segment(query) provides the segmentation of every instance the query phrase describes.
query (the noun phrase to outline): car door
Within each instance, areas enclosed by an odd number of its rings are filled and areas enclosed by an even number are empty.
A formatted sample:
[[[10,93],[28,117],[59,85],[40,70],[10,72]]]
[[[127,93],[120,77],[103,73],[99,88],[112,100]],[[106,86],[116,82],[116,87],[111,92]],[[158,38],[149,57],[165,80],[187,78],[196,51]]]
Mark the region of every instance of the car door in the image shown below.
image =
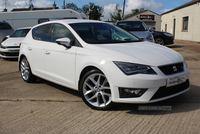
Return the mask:
[[[75,68],[76,52],[78,48],[78,47],[73,45],[75,45],[75,40],[76,40],[72,33],[67,29],[67,27],[61,24],[54,24],[54,25],[51,32],[50,44],[49,42],[45,47],[45,63],[46,77],[47,77],[55,82],[73,87],[75,86]],[[71,48],[67,48],[61,45],[59,45],[56,43],[56,39],[62,38],[66,38],[65,37],[69,38],[71,42],[70,41]]]
[[[30,62],[32,70],[33,73],[41,77],[45,77],[45,72],[44,63],[45,57],[44,59],[45,53],[45,45],[49,42],[47,42],[49,39],[49,32],[51,28],[51,24],[48,24],[44,25],[37,27],[34,29],[32,31],[33,40],[30,40],[30,41],[27,46],[28,52],[28,59]]]

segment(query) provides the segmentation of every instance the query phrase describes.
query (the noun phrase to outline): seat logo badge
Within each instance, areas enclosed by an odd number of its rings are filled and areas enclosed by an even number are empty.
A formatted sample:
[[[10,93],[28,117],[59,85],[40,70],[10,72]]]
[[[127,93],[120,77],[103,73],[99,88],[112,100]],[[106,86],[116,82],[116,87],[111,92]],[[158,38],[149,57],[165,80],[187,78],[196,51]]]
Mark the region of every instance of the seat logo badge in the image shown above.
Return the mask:
[[[173,66],[173,71],[176,72],[177,71],[177,67],[175,66]]]

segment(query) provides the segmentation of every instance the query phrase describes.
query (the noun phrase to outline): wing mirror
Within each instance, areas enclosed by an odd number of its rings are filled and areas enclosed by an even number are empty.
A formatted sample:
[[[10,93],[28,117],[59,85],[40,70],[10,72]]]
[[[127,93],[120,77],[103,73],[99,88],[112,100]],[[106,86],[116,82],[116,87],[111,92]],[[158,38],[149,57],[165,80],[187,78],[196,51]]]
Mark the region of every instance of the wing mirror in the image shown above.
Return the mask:
[[[67,48],[71,48],[70,41],[70,39],[68,38],[59,38],[61,39],[57,39],[56,42],[58,44],[63,46]]]

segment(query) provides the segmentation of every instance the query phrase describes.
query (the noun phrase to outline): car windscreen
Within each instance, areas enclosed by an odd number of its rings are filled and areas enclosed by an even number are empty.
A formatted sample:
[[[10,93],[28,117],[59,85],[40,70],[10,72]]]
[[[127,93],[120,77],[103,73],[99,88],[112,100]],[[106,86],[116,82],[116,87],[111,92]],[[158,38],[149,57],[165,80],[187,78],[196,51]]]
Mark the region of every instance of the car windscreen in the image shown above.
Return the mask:
[[[130,22],[132,21],[128,22],[118,22],[117,25],[118,26],[128,31],[147,31],[147,29],[143,22],[137,21]]]
[[[105,23],[72,23],[74,24],[69,24],[76,32],[84,41],[90,44],[97,44],[114,43],[118,43],[133,42],[137,42],[141,41],[141,40],[130,33],[120,28],[113,25],[112,25]]]
[[[20,29],[15,31],[14,31],[12,35],[9,37],[25,37],[30,30],[31,29]]]

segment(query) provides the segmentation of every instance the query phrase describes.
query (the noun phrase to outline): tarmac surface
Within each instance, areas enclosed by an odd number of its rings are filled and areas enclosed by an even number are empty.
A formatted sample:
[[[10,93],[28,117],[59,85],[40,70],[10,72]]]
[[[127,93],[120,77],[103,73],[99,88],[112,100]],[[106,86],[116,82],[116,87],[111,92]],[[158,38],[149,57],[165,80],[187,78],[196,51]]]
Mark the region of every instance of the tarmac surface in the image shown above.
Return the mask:
[[[17,133],[24,134],[35,134],[40,133],[44,134],[48,133],[55,134],[80,134],[84,133],[95,134],[112,134],[116,133],[125,134],[179,134],[198,134],[200,131],[200,73],[200,44],[194,44],[178,41],[168,47],[173,49],[180,53],[185,59],[190,69],[191,73],[190,79],[191,89],[185,93],[179,96],[163,101],[157,103],[138,105],[140,104],[117,104],[112,110],[102,111],[93,110],[84,104],[77,91],[60,86],[44,80],[40,80],[35,83],[25,83],[22,79],[18,70],[18,65],[17,60],[8,60],[0,59],[0,134],[13,134]],[[156,107],[170,106],[172,109],[164,110],[150,110],[142,111],[137,108],[143,106],[158,106]]]

